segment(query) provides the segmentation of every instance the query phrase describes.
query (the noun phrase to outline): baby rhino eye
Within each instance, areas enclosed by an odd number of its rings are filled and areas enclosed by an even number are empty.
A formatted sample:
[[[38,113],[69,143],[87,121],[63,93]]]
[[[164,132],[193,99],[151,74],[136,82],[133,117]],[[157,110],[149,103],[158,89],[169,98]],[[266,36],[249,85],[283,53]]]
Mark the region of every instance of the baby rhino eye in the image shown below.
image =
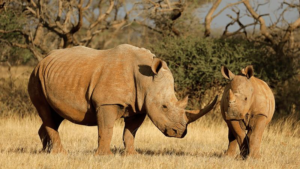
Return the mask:
[[[245,101],[247,101],[247,97],[245,97]]]

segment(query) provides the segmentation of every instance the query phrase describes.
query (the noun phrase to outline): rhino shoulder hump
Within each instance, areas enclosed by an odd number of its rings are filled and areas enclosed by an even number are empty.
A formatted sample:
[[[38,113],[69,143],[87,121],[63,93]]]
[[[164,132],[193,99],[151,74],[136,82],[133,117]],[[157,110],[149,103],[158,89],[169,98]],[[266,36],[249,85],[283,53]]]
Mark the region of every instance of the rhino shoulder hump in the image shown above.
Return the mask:
[[[144,48],[137,47],[129,44],[123,44],[116,47],[117,48],[122,52],[126,51],[133,54],[138,57],[147,57],[152,59],[154,59],[152,58],[156,56],[149,50]]]

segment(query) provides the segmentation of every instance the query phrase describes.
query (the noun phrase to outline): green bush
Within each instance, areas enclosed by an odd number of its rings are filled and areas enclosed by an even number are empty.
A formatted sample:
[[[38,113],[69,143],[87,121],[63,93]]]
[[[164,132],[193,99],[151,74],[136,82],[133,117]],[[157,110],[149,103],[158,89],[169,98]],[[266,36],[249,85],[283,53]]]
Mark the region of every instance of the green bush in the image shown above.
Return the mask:
[[[0,33],[0,46],[4,46],[0,49],[0,62],[3,62],[8,61],[10,64],[15,65],[20,65],[36,63],[36,61],[31,52],[27,49],[12,46],[7,42],[11,42],[20,44],[24,44],[26,40],[20,32],[13,32],[9,33]],[[7,10],[1,12],[0,17],[0,29],[7,31],[18,30],[28,31],[25,29],[26,20],[26,16],[22,13],[22,9],[17,7],[13,8],[7,8]]]
[[[15,78],[9,77],[11,78],[0,78],[0,117],[11,116],[18,115],[16,116],[22,117],[34,114],[36,114],[35,109],[30,100],[27,90],[28,79],[22,78]]]
[[[166,38],[159,42],[151,46],[153,52],[159,57],[165,60],[170,68],[174,76],[177,91],[182,91],[186,94],[189,94],[192,98],[196,98],[200,99],[206,90],[214,86],[222,85],[222,86],[228,83],[222,76],[220,72],[222,64],[228,67],[234,72],[236,72],[247,65],[251,64],[250,57],[252,55],[258,54],[254,48],[249,50],[249,43],[232,40],[224,40],[202,39],[194,37],[180,37],[178,38]]]
[[[299,110],[299,108],[292,108],[294,104],[299,105],[299,100],[297,96],[299,96],[300,92],[299,88],[296,88],[294,84],[300,82],[291,80],[297,75],[299,61],[297,57],[287,56],[280,56],[269,52],[265,46],[260,46],[254,43],[240,39],[204,39],[197,37],[167,37],[150,46],[150,49],[159,57],[166,61],[173,74],[176,84],[175,89],[179,94],[180,96],[187,94],[194,100],[200,101],[206,91],[207,91],[214,87],[226,86],[224,85],[228,83],[223,77],[220,72],[221,66],[226,65],[233,73],[237,74],[240,70],[248,65],[254,65],[255,76],[267,82],[275,93],[277,112],[290,114],[291,110]],[[285,97],[289,97],[288,102],[287,102]],[[292,86],[292,89],[286,86]]]

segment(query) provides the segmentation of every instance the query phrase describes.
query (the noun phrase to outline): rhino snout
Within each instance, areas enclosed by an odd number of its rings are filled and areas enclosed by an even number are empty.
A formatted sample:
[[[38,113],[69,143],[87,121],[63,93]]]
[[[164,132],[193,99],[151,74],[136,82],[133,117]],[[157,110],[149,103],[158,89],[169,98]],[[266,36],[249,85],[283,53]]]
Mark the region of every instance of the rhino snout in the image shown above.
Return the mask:
[[[230,113],[226,113],[225,116],[226,120],[240,120],[244,119],[244,117],[241,113],[233,112],[228,112]]]
[[[167,130],[166,128],[164,132],[163,132],[165,136],[169,137],[184,138],[187,133],[187,129],[186,128],[182,130],[183,129],[171,128],[167,128]]]

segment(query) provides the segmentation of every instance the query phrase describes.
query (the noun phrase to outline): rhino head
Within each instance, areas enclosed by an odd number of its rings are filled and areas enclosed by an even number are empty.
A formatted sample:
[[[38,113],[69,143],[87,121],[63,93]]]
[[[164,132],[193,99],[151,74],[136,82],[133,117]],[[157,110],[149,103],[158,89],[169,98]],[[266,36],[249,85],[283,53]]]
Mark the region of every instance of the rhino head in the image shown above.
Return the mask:
[[[165,136],[172,137],[182,138],[186,135],[187,131],[187,125],[192,122],[196,120],[210,111],[213,107],[217,100],[217,96],[211,104],[202,110],[185,110],[188,102],[188,97],[186,96],[182,101],[178,101],[175,95],[174,86],[174,79],[170,70],[165,62],[157,58],[154,58],[152,63],[151,70],[153,74],[152,78],[147,87],[144,99],[144,103],[146,111],[148,115],[151,120],[155,125]]]
[[[253,97],[254,89],[251,79],[253,77],[254,71],[252,66],[248,66],[244,69],[237,75],[234,74],[228,69],[224,66],[222,66],[221,71],[222,74],[225,78],[230,80],[229,89],[230,90],[225,90],[224,94],[225,96],[225,106],[227,109],[227,111],[225,111],[225,119],[228,120],[244,120],[251,107],[253,101]]]

